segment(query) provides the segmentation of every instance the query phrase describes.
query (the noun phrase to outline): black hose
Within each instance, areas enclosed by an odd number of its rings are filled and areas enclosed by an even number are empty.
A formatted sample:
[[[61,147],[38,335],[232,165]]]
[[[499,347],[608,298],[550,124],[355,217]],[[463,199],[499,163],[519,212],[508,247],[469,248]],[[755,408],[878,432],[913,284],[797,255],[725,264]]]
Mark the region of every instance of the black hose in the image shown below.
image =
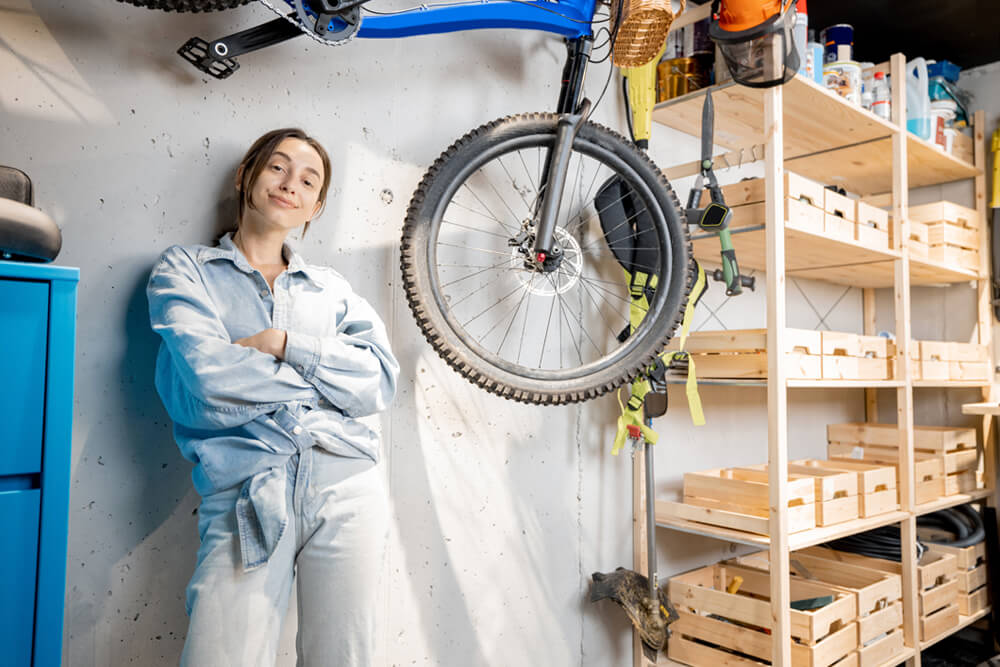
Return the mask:
[[[956,536],[952,539],[925,540],[930,543],[939,544],[960,548],[980,543],[985,540],[985,527],[979,513],[967,504],[954,508],[933,513],[917,519],[919,525],[927,525],[946,530]]]

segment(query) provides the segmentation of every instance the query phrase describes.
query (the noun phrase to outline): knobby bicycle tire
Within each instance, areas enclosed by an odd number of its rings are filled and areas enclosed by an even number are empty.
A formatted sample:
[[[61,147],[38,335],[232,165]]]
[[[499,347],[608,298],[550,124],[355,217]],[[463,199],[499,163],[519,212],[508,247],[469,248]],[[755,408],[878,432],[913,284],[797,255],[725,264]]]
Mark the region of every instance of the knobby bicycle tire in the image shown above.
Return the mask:
[[[511,343],[517,351],[517,363],[498,358],[511,330],[520,327],[523,345],[527,323],[540,326],[540,319],[529,318],[531,282],[522,281],[529,304],[516,327],[521,305],[519,301],[495,355],[485,349],[485,338],[470,342],[469,331],[459,325],[452,309],[457,300],[444,294],[438,243],[444,225],[472,229],[444,217],[450,211],[472,210],[468,205],[457,206],[458,192],[496,159],[510,180],[512,191],[522,194],[527,188],[511,175],[514,151],[520,159],[527,181],[534,181],[522,152],[533,146],[540,152],[553,144],[559,116],[545,112],[507,117],[488,123],[466,134],[443,153],[427,171],[410,201],[402,234],[400,262],[407,301],[420,329],[433,348],[453,369],[478,386],[509,399],[536,404],[561,404],[588,400],[616,389],[648,367],[669,341],[680,322],[693,281],[694,267],[686,221],[674,191],[656,165],[624,137],[590,121],[582,125],[572,148],[580,163],[605,160],[613,176],[625,177],[655,205],[659,247],[657,275],[661,280],[648,313],[638,328],[613,353],[585,365],[581,354],[579,368],[547,370],[540,368],[548,346],[543,339],[538,370],[520,365],[521,350]],[[591,294],[617,304],[590,289],[579,277],[578,320],[565,316],[566,324],[580,324],[581,333],[591,339],[583,320],[585,296],[591,299],[599,315],[602,306]],[[600,289],[629,290],[617,263],[612,271],[603,265]],[[479,234],[503,238],[512,226],[493,216],[496,226]],[[518,267],[516,256],[505,267],[485,267],[475,273],[514,271]],[[563,304],[557,281],[551,284],[549,302],[558,297],[560,318]],[[506,251],[472,247],[467,250],[493,253],[492,262]],[[551,305],[545,335],[548,339],[555,305]],[[619,327],[628,322],[628,307],[624,305]],[[578,247],[578,256],[584,256],[592,244]],[[490,211],[481,198],[477,198],[484,211]],[[479,265],[455,264],[461,266],[476,269]],[[567,297],[567,312],[573,305]],[[607,239],[597,234],[589,238]],[[457,301],[470,299],[469,293]]]
[[[117,1],[140,7],[157,10],[183,12],[202,12],[219,11],[233,8],[255,1],[253,0],[119,0]]]

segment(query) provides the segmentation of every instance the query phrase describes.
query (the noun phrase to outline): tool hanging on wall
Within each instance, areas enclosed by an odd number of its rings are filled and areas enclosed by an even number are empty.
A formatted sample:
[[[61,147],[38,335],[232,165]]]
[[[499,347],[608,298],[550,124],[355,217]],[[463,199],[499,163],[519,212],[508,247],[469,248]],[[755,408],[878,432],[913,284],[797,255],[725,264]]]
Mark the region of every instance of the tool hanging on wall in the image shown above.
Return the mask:
[[[699,173],[689,195],[686,212],[689,223],[696,222],[703,231],[716,233],[720,239],[722,268],[714,272],[712,278],[726,283],[726,296],[741,295],[743,287],[753,290],[755,286],[755,279],[750,276],[741,276],[729,226],[732,218],[732,211],[726,204],[713,169],[714,123],[714,108],[710,87],[706,90],[702,113],[701,162]],[[707,207],[697,208],[704,189],[708,191],[711,199]]]

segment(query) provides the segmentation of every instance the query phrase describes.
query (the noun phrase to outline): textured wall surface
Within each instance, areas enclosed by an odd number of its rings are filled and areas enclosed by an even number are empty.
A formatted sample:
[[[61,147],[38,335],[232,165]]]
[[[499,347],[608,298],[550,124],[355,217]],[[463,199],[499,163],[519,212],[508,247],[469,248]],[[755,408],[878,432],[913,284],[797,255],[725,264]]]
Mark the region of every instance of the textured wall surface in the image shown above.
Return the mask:
[[[384,316],[404,371],[395,405],[378,419],[384,436],[383,470],[390,486],[393,514],[390,558],[383,578],[379,614],[380,665],[609,665],[629,662],[632,642],[623,616],[613,604],[587,602],[590,573],[631,564],[631,477],[628,457],[610,457],[617,405],[611,396],[580,407],[542,408],[513,404],[474,389],[437,359],[419,333],[405,304],[398,278],[398,238],[408,199],[424,170],[448,144],[469,129],[505,114],[553,108],[564,51],[559,39],[541,34],[493,31],[382,42],[359,40],[344,48],[327,50],[302,39],[242,58],[242,70],[225,82],[205,80],[173,53],[191,35],[213,38],[271,18],[259,5],[212,16],[169,15],[98,1],[0,0],[0,162],[24,168],[36,182],[36,203],[62,226],[65,247],[57,263],[81,267],[64,654],[72,666],[176,664],[186,630],[183,590],[195,563],[197,497],[151,382],[157,340],[148,327],[144,282],[159,251],[173,243],[207,242],[232,219],[234,165],[253,138],[275,126],[299,124],[320,138],[332,152],[334,174],[329,207],[299,246],[309,259],[337,267]],[[766,457],[765,389],[704,387],[707,427],[691,428],[682,391],[671,389],[672,412],[657,422],[657,493],[664,498],[679,494],[682,471],[763,462]],[[822,455],[825,422],[863,417],[863,396],[851,391],[795,391],[790,394],[791,456]],[[789,285],[789,325],[861,331],[860,292],[804,281]],[[764,277],[756,293],[728,301],[715,284],[696,315],[696,328],[765,326]],[[663,575],[702,565],[731,553],[724,543],[661,530],[657,536]],[[695,159],[696,141],[657,128],[653,153],[662,164]],[[614,82],[595,117],[613,127],[624,128]],[[294,665],[294,603],[288,615],[280,665]],[[586,93],[595,100],[605,83],[606,64],[591,69]]]

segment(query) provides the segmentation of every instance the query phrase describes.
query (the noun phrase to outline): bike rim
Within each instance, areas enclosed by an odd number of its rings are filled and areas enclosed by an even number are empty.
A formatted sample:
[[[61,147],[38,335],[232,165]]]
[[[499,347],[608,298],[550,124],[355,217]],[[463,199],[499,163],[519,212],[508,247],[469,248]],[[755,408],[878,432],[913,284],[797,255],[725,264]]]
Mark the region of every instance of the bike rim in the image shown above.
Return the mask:
[[[671,282],[671,239],[659,202],[639,173],[611,151],[578,137],[574,144],[555,237],[564,249],[564,258],[556,272],[541,274],[525,269],[522,247],[510,245],[531,217],[548,148],[553,145],[554,135],[545,133],[509,139],[469,159],[448,186],[432,216],[428,245],[429,278],[434,298],[449,327],[465,346],[488,364],[519,376],[550,382],[584,377],[621,362],[634,350],[644,345],[648,336],[663,337],[653,327],[665,305]],[[622,269],[604,238],[594,198],[595,191],[614,173],[623,177],[653,221],[657,244],[655,260],[644,268],[657,276],[662,289],[657,290],[638,329],[625,343],[616,339],[628,322],[632,302]],[[635,216],[616,225],[634,223]]]

